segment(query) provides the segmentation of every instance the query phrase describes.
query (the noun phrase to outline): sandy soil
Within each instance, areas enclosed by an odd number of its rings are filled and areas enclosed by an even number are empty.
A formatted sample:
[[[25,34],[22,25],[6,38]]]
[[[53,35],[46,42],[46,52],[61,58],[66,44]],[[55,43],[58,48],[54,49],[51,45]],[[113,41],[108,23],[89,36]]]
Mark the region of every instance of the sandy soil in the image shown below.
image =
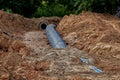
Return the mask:
[[[100,14],[88,12],[85,12],[78,15],[72,15],[63,17],[62,19],[57,17],[51,17],[33,18],[31,19],[25,18],[17,14],[9,14],[2,11],[0,11],[0,80],[120,80],[120,44],[120,19],[115,17],[108,14]],[[44,22],[48,24],[53,23],[58,24],[57,30],[63,38],[67,44],[67,48],[65,49],[53,49],[50,45],[47,39],[45,31],[42,31],[38,29],[38,28],[40,22]],[[90,69],[89,65],[93,65],[97,67],[103,71],[102,73],[97,73]],[[89,64],[87,64],[83,63],[80,59],[80,57],[83,57],[89,60]]]

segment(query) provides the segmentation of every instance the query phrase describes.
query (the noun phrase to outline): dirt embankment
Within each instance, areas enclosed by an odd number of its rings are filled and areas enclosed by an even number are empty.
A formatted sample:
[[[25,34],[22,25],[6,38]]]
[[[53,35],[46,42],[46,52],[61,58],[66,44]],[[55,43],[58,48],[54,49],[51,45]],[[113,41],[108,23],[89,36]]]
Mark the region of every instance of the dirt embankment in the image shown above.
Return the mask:
[[[71,45],[75,46],[80,49],[83,50],[85,50],[89,52],[89,46],[95,45],[100,42],[102,43],[115,44],[120,44],[120,19],[114,16],[105,14],[104,16],[104,14],[100,14],[88,12],[85,12],[78,15],[75,15],[65,16],[61,21],[58,27],[58,30],[63,37],[65,37],[66,42],[70,44]],[[70,39],[66,40],[70,37],[74,39],[74,40],[70,42]]]
[[[119,80],[120,78],[120,63],[120,44],[120,19],[110,15],[106,15],[88,12],[79,14],[80,15],[74,15],[66,16],[61,20],[62,19],[57,17],[45,18],[46,17],[38,18],[33,18],[31,19],[25,18],[17,14],[9,14],[2,11],[0,11],[0,80],[54,80]],[[68,45],[66,49],[52,49],[47,39],[45,32],[43,31],[38,30],[38,26],[40,22],[51,23],[53,23],[58,24],[59,20],[60,22],[57,28],[57,29],[60,33],[60,34]],[[96,61],[91,64],[87,65],[81,62],[79,58],[84,57],[88,59],[94,58],[95,60]],[[103,73],[98,74],[89,68],[89,65],[94,65],[103,70]]]
[[[69,45],[73,46],[81,50],[83,50],[85,51],[95,58],[97,62],[96,61],[96,65],[100,67],[104,70],[107,71],[116,72],[120,73],[120,19],[114,16],[107,14],[102,14],[87,12],[85,12],[78,15],[72,15],[63,17],[63,18],[59,24],[58,29],[61,35],[68,44]]]

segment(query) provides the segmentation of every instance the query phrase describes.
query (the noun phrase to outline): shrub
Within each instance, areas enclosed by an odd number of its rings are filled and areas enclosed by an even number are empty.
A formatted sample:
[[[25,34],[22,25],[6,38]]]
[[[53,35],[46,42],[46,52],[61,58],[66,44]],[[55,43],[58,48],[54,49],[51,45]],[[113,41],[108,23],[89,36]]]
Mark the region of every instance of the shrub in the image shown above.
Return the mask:
[[[74,3],[74,7],[77,9],[74,10],[76,14],[77,14],[85,10],[86,11],[90,11],[104,13],[109,13],[113,14],[115,9],[119,4],[118,5],[119,1],[120,0],[76,0],[75,5]]]

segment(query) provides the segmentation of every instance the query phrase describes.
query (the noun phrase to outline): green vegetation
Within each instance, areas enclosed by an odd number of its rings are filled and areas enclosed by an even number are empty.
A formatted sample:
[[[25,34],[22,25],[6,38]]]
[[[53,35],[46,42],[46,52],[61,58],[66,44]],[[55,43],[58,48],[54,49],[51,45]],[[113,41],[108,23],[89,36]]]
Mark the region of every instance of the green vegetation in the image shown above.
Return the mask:
[[[33,17],[50,16],[62,16],[66,14],[71,14],[69,13],[77,14],[83,11],[90,11],[104,13],[109,13],[113,14],[115,9],[120,3],[120,1],[118,0],[0,0],[0,9],[2,9],[3,10],[11,13],[11,12],[20,14],[26,17]]]

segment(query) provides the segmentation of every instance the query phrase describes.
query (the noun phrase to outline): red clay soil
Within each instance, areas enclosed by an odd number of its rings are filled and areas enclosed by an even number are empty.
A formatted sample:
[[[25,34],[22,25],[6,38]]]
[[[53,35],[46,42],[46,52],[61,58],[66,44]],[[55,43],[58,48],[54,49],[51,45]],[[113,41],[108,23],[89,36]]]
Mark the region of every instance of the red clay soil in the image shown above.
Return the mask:
[[[95,13],[88,12],[82,13],[78,15],[74,15],[66,16],[61,20],[62,19],[57,17],[53,17],[47,18],[49,17],[36,18],[28,19],[30,18],[25,18],[17,14],[11,14],[1,11],[0,12],[0,80],[119,80],[120,78],[120,45],[120,19],[116,18],[115,16],[99,14]],[[57,29],[67,44],[67,48],[65,49],[52,49],[47,39],[45,31],[40,31],[38,28],[40,22],[44,22],[48,24],[51,23],[59,24]],[[90,66],[88,65],[94,65],[104,71],[101,73],[96,73],[88,67]],[[87,65],[81,62],[80,58],[78,57],[83,57],[88,59],[90,63]]]

